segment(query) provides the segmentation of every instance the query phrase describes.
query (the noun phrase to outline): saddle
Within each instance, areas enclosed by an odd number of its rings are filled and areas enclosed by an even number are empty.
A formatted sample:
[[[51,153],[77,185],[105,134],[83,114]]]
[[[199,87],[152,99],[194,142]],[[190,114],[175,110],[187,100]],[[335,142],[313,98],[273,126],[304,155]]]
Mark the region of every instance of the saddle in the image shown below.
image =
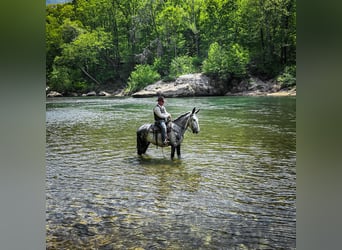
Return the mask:
[[[151,129],[153,133],[153,137],[155,138],[156,145],[158,145],[157,141],[158,135],[159,134],[161,134],[161,128],[157,122],[153,124],[151,124],[150,131]],[[167,127],[166,136],[169,136],[169,134],[171,131],[171,122],[167,122],[169,123],[166,123],[166,129]]]
[[[161,127],[156,123],[154,124],[152,124],[150,128],[151,129],[153,133],[161,133]],[[170,131],[171,133],[171,122],[169,122],[166,124],[167,130],[167,135]]]

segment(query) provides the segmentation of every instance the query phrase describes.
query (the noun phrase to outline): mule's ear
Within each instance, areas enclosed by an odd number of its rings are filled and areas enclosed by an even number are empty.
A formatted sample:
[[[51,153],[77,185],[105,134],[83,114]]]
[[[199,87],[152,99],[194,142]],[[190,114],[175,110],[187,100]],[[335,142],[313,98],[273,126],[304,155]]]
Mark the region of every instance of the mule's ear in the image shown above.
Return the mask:
[[[200,110],[199,108],[195,113],[197,114]]]
[[[192,111],[192,113],[193,115],[196,109],[196,107],[194,107]]]

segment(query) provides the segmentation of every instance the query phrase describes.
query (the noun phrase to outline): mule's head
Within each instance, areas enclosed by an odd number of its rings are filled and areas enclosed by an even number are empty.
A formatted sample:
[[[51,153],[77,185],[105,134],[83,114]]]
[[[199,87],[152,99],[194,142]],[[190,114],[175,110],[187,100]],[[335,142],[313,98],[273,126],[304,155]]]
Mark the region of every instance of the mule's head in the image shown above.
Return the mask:
[[[193,108],[192,112],[189,119],[189,127],[191,128],[192,132],[197,134],[198,133],[200,132],[200,128],[197,115],[196,115],[199,111],[200,110],[199,108],[196,112],[196,108]]]

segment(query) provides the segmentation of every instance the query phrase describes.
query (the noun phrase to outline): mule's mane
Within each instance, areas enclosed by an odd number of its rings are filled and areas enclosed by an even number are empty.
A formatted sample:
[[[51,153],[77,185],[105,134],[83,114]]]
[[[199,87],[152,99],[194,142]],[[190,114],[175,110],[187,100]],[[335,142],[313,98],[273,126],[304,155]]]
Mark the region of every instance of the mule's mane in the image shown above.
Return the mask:
[[[181,120],[185,117],[189,115],[191,112],[190,111],[186,113],[181,115],[172,122],[175,122],[176,123]]]

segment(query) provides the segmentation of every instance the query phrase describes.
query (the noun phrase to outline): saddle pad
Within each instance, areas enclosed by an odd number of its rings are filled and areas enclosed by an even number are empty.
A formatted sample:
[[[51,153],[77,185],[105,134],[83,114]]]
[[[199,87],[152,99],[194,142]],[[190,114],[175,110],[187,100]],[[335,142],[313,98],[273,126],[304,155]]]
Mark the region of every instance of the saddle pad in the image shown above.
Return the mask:
[[[150,130],[152,130],[154,132],[158,132],[159,131],[160,133],[161,130],[159,126],[152,124],[150,128]]]
[[[152,124],[150,128],[151,131],[154,132],[161,132],[161,128],[158,126],[154,124]],[[167,126],[167,133],[171,132],[171,127],[169,126]]]

